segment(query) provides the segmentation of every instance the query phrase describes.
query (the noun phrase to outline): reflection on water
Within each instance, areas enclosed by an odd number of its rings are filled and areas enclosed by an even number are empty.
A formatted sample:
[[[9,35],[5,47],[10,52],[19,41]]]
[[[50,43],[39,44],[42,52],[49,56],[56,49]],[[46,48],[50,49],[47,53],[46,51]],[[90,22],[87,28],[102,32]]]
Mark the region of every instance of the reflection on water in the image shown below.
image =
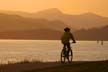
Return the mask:
[[[60,41],[56,40],[0,40],[0,63],[16,62],[25,60],[34,61],[32,60],[47,61],[59,61],[60,59],[60,52],[62,48],[62,45]],[[74,55],[74,59],[72,60],[76,61],[80,61],[79,60],[81,61],[94,60],[92,61],[97,60],[104,60],[108,59],[108,42],[106,41],[103,46],[101,44],[97,44],[97,42],[95,41],[77,41],[77,43],[72,45],[71,44],[73,51]]]

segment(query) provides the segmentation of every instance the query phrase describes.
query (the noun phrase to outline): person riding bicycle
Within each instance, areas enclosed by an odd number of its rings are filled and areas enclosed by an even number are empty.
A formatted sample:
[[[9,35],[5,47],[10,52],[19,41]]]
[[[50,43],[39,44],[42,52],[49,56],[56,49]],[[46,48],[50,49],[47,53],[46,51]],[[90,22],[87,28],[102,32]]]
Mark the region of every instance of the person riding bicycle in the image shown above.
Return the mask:
[[[73,35],[70,31],[70,28],[66,27],[65,29],[64,27],[64,33],[61,38],[61,41],[63,45],[63,49],[66,49],[64,50],[68,49],[68,55],[70,50],[71,49],[70,44],[70,42],[71,38],[73,41],[73,43],[76,43],[75,39]]]

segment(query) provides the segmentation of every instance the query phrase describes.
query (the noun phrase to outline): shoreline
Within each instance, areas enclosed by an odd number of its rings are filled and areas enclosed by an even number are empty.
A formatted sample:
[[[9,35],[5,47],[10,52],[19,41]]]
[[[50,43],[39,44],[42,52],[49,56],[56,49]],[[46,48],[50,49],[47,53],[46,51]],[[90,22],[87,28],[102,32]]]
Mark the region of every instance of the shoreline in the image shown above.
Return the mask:
[[[105,61],[74,61],[71,63],[65,63],[63,64],[59,62],[30,62],[20,63],[12,64],[4,65],[0,65],[0,72],[39,72],[37,71],[42,72],[47,72],[47,70],[50,70],[50,72],[61,72],[57,70],[60,69],[62,70],[63,67],[65,71],[65,68],[68,68],[68,66],[70,71],[69,72],[77,69],[76,68],[80,69],[79,70],[85,70],[86,67],[88,67],[88,70],[91,70],[95,68],[95,67],[98,68],[98,65],[100,70],[102,66],[102,68],[105,67],[103,68],[108,67],[108,60]],[[81,72],[79,71],[73,71],[76,72]],[[108,68],[107,71],[104,72],[108,72]],[[63,72],[65,72],[64,70]],[[84,72],[86,71],[82,71]],[[91,72],[93,72],[92,70]],[[95,70],[94,72],[96,72]],[[58,71],[55,71],[56,70]]]

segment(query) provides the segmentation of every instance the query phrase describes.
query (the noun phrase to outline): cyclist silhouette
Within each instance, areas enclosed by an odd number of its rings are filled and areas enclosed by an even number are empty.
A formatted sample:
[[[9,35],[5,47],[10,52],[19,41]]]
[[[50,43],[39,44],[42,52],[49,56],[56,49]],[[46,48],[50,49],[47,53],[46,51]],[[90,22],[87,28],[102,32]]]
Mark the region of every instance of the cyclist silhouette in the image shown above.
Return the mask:
[[[61,38],[61,41],[63,45],[63,49],[67,50],[65,49],[67,49],[69,55],[70,48],[71,49],[70,45],[70,41],[72,38],[73,42],[71,43],[76,43],[75,38],[74,38],[72,33],[70,32],[70,28],[66,27],[65,29],[64,27],[64,33]],[[68,59],[68,58],[67,57],[67,59]]]

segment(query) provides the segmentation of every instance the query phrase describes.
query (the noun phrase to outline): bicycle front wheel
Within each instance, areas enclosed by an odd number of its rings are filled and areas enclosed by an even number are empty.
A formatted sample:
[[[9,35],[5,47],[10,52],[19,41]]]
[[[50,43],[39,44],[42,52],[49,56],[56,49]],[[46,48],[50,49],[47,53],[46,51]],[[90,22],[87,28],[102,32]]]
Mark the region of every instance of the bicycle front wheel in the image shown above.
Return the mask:
[[[72,62],[73,58],[73,54],[72,50],[70,50],[68,56],[68,62]]]

